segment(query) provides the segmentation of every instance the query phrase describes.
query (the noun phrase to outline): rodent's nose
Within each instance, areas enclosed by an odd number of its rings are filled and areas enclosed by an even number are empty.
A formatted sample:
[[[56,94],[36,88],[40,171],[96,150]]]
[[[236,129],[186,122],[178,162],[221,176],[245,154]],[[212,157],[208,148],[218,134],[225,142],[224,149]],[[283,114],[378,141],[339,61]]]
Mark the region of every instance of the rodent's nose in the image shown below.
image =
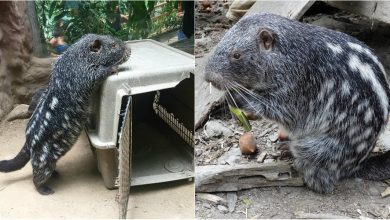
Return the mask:
[[[210,82],[211,80],[210,75],[211,74],[205,71],[203,73],[204,79],[206,82]]]
[[[204,71],[204,77],[205,81],[210,83],[216,88],[220,90],[223,90],[223,85],[224,81],[223,77],[219,74],[213,73],[215,72]]]
[[[130,56],[131,54],[131,49],[126,47],[125,52],[126,61]]]

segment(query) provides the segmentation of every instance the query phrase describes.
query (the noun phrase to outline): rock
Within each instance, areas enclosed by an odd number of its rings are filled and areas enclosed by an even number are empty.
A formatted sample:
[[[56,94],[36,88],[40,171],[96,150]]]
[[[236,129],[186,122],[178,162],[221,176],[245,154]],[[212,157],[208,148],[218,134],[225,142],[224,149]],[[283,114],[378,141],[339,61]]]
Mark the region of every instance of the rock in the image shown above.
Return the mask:
[[[221,155],[218,159],[218,164],[224,165],[227,164],[231,165],[234,164],[238,164],[240,161],[241,156],[241,152],[239,148],[231,148],[230,150]]]
[[[220,212],[224,214],[225,214],[229,211],[228,210],[225,206],[219,205],[217,207]]]
[[[265,158],[264,163],[274,163],[275,161],[275,159],[266,159]]]
[[[28,109],[29,105],[21,104],[19,105],[18,105],[6,116],[6,120],[9,121],[11,121],[17,119],[25,119],[30,117],[30,114],[28,114]]]
[[[212,203],[213,204],[227,204],[227,201],[221,197],[219,197],[219,196],[208,193],[197,193],[196,196],[197,199],[200,200]]]
[[[219,120],[214,120],[216,121],[209,121],[205,124],[204,129],[204,131],[208,137],[222,137],[220,136],[226,137],[230,137],[234,134],[232,130],[230,129]]]
[[[228,192],[227,195],[227,203],[229,212],[233,212],[235,209],[235,208],[237,201],[237,193],[235,192]]]
[[[390,214],[390,206],[387,205],[383,210],[381,213],[381,217],[384,219],[388,218],[388,217]]]
[[[274,132],[273,134],[269,136],[270,141],[273,143],[277,142],[279,138],[279,136],[277,132]]]
[[[210,40],[206,38],[199,38],[201,39],[196,39],[195,42],[196,46],[199,47],[205,47],[207,46],[207,42]]]
[[[259,156],[258,155],[257,162],[262,163],[264,162],[266,155],[267,157],[267,152],[263,151]]]
[[[369,189],[368,190],[370,195],[375,196],[379,196],[380,194],[380,192],[377,188],[373,187],[369,187]]]

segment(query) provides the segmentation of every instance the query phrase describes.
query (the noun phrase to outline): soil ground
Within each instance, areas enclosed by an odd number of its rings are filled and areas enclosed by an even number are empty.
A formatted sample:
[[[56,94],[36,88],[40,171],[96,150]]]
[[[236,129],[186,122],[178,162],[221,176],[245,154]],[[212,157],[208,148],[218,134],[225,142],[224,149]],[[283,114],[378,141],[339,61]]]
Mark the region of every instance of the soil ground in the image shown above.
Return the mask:
[[[0,173],[0,219],[9,218],[117,218],[119,213],[116,200],[117,190],[110,190],[106,189],[99,173],[86,135],[82,134],[72,150],[57,163],[58,178],[50,180],[49,185],[55,190],[55,194],[48,196],[42,196],[37,193],[32,182],[32,170],[29,162],[22,170],[10,173]],[[163,184],[158,184],[136,187],[132,187],[127,218],[194,218],[194,182],[182,181]],[[4,122],[0,124],[0,159],[9,159],[16,155],[25,141],[25,127],[28,120],[16,120],[12,122]]]
[[[278,187],[258,188],[227,193],[212,193],[233,204],[233,208],[229,211],[225,205],[197,199],[195,206],[197,218],[295,218],[308,217],[315,218],[352,217],[385,218],[389,216],[390,208],[390,198],[381,198],[380,193],[390,186],[384,182],[376,182],[357,179],[350,179],[341,182],[334,193],[327,195],[318,194],[305,187]],[[335,9],[322,4],[316,4],[309,10],[301,20],[321,26],[347,33],[363,41],[375,50],[388,73],[390,73],[390,26],[364,17]],[[210,137],[205,132],[204,127],[197,129],[195,136],[195,157],[197,166],[213,164],[245,163],[257,160],[258,154],[250,157],[235,154],[238,148],[238,139],[243,130],[231,116],[225,103],[217,108],[210,114],[209,121],[216,120],[235,133],[230,137]],[[195,18],[197,22],[195,34],[195,55],[197,59],[197,65],[199,65],[232,25],[224,16],[227,10],[223,5],[222,1],[212,2],[211,11],[201,11],[199,4],[196,9]],[[266,160],[271,162],[280,158],[278,154],[274,149],[276,138],[277,126],[267,121],[259,120],[251,122],[256,139],[259,152],[268,151]],[[383,151],[386,146],[379,144],[377,150]]]

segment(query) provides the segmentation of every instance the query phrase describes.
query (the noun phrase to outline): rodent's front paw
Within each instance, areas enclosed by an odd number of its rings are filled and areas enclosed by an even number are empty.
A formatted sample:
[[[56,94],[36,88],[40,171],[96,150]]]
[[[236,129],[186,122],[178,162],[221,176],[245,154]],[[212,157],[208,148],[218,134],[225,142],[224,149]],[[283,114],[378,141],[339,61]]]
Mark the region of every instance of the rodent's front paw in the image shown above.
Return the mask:
[[[119,71],[118,72],[119,69],[117,65],[113,66],[111,66],[109,70],[111,75],[117,74]]]
[[[288,141],[282,141],[284,142],[280,142],[276,144],[275,149],[275,150],[280,151],[281,157],[283,159],[287,158],[291,158],[293,157],[292,153],[290,149],[290,144],[289,146]]]

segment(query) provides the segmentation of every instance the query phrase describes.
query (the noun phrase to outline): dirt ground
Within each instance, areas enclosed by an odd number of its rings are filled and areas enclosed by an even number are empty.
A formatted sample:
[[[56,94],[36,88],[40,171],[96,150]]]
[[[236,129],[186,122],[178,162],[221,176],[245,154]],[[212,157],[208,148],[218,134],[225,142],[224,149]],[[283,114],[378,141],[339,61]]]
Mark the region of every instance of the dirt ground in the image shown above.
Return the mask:
[[[60,174],[58,178],[51,180],[49,185],[55,190],[55,194],[48,196],[42,196],[36,192],[32,182],[32,170],[29,162],[22,170],[10,173],[0,173],[0,219],[9,218],[118,218],[118,205],[115,201],[117,190],[107,190],[97,169],[86,135],[82,134],[72,150],[57,163],[57,170]],[[149,185],[132,188],[128,210],[128,218],[194,218],[194,182],[180,181],[170,183]],[[12,122],[1,122],[0,127],[0,159],[10,159],[19,151],[25,140],[24,133],[27,120],[16,120]]]
[[[357,179],[349,179],[341,182],[333,194],[321,195],[314,192],[305,187],[277,187],[259,188],[226,193],[212,193],[226,202],[216,203],[197,198],[195,206],[197,218],[338,218],[342,217],[365,218],[388,218],[390,211],[390,198],[381,198],[380,193],[390,186],[385,182],[376,182]],[[390,26],[370,19],[328,7],[322,4],[316,4],[309,10],[301,20],[305,22],[311,23],[347,33],[365,42],[376,51],[387,72],[390,73]],[[236,121],[232,119],[226,104],[222,104],[210,114],[209,121],[216,121],[226,130],[230,131],[233,135],[229,137],[218,135],[212,137],[206,127],[202,127],[197,130],[195,136],[195,151],[196,165],[223,164],[257,162],[259,154],[250,157],[240,155],[238,147],[238,139],[243,131]],[[197,66],[202,61],[232,25],[224,16],[227,10],[223,6],[223,1],[214,2],[210,11],[201,11],[199,5],[196,9],[195,18],[197,22],[195,34],[195,55],[197,59]],[[264,163],[280,160],[280,154],[274,150],[277,139],[277,126],[267,121],[258,120],[251,122],[256,139],[259,152],[267,152]],[[388,129],[375,150],[380,151],[389,150],[388,140],[390,131]]]

